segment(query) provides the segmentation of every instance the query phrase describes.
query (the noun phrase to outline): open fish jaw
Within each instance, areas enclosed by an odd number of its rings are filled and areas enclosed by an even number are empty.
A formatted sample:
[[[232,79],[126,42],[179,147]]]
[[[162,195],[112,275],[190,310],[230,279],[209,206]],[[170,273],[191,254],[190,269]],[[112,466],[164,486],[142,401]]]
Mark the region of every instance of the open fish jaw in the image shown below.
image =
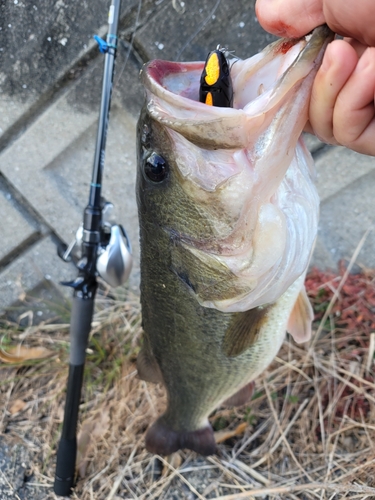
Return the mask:
[[[210,232],[198,239],[176,227],[182,247],[194,256],[194,266],[188,270],[192,292],[201,305],[225,312],[246,311],[257,306],[275,302],[306,269],[317,232],[319,201],[312,179],[314,167],[310,154],[299,139],[306,121],[312,83],[328,40],[327,28],[319,27],[307,39],[276,42],[252,58],[232,63],[231,69],[234,91],[234,108],[211,107],[198,102],[199,79],[204,63],[173,63],[162,61],[152,61],[143,72],[143,82],[148,93],[148,114],[166,127],[174,145],[176,164],[184,192],[200,207],[209,224]],[[205,283],[202,267],[220,270],[217,286],[212,281]],[[224,290],[220,283],[226,278],[233,284]]]
[[[316,232],[318,212],[318,198],[311,179],[314,170],[311,158],[299,136],[306,119],[308,102],[313,78],[329,35],[321,27],[307,40],[277,42],[250,60],[236,62],[231,66],[234,85],[234,108],[216,108],[197,102],[199,82],[204,63],[171,63],[157,60],[145,67],[142,78],[147,90],[147,99],[138,123],[138,153],[137,196],[140,224],[141,259],[141,294],[144,340],[136,365],[141,379],[165,385],[168,399],[166,411],[149,429],[146,436],[146,448],[152,452],[166,455],[184,447],[205,455],[215,453],[216,443],[207,417],[220,403],[245,404],[255,378],[271,363],[282,343],[287,329],[299,343],[308,340],[311,334],[312,309],[303,286],[305,271]]]

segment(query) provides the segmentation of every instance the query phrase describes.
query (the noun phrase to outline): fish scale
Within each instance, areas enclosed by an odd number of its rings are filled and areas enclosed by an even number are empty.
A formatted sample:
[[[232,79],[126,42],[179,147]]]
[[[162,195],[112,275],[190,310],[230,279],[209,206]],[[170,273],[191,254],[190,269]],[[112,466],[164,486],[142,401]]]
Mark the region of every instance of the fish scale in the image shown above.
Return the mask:
[[[234,94],[233,109],[209,106],[196,100],[199,78],[205,63],[150,62],[142,71],[142,80],[146,89],[146,102],[139,119],[137,132],[138,146],[137,197],[140,225],[141,261],[141,295],[144,341],[137,363],[139,376],[145,380],[164,384],[167,391],[167,409],[149,429],[146,438],[146,448],[153,453],[168,454],[186,447],[205,455],[216,452],[216,444],[208,418],[212,411],[227,400],[236,401],[235,394],[250,393],[244,390],[274,359],[288,330],[298,342],[307,341],[311,333],[312,310],[303,285],[305,274],[317,231],[319,201],[312,179],[313,169],[311,157],[299,138],[306,121],[312,83],[327,44],[334,37],[327,27],[319,27],[306,39],[275,42],[253,58],[235,63],[231,70]]]
[[[261,329],[256,343],[239,356],[230,358],[223,353],[222,345],[226,327],[233,319],[233,313],[223,313],[214,309],[202,308],[192,297],[187,287],[181,288],[181,283],[177,276],[169,272],[169,263],[165,261],[165,265],[151,269],[143,267],[141,271],[141,280],[146,286],[142,288],[143,323],[145,332],[151,331],[155,325],[166,325],[161,337],[147,336],[154,356],[163,374],[163,381],[167,389],[168,397],[168,408],[164,417],[167,428],[173,423],[173,430],[187,432],[209,427],[207,419],[211,408],[215,408],[237,390],[256,378],[266,368],[276,355],[285,337],[286,324],[303,282],[304,276],[300,277],[278,301],[269,313],[269,323]],[[147,250],[156,255],[169,247],[169,238],[165,236],[158,240],[158,245],[147,244]],[[194,318],[194,336],[184,336],[190,318]],[[164,305],[149,312],[148,305],[155,300],[155,289],[157,289],[157,302]],[[181,353],[189,351],[189,358],[184,357],[184,370],[180,374]],[[184,304],[184,316],[175,313],[181,300]],[[158,452],[160,444],[152,444],[148,446],[153,451]],[[173,323],[165,324],[165,317],[173,319]],[[216,447],[212,440],[212,453]],[[143,227],[141,231],[147,232],[147,227]],[[178,297],[178,302],[173,301],[173,297]],[[223,332],[218,338],[218,331]]]

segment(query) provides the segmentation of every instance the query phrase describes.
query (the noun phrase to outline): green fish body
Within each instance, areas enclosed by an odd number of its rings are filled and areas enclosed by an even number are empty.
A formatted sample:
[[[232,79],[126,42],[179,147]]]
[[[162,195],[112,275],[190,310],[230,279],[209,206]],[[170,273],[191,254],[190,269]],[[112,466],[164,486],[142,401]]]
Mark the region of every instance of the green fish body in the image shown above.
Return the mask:
[[[138,123],[138,153],[137,198],[139,212],[141,253],[141,296],[144,336],[143,346],[137,361],[139,376],[145,380],[162,383],[166,386],[168,403],[166,411],[150,428],[146,437],[146,445],[150,452],[168,454],[185,447],[205,455],[215,453],[216,445],[208,417],[213,410],[226,401],[231,404],[242,403],[251,393],[251,383],[274,359],[288,330],[298,342],[307,340],[311,332],[312,311],[304,289],[304,278],[317,231],[319,200],[312,181],[313,165],[311,157],[299,137],[305,124],[312,84],[326,46],[333,36],[327,27],[319,27],[308,37],[298,40],[280,40],[252,58],[232,64],[233,108],[219,108],[199,102],[199,83],[204,63],[176,63],[152,60],[141,72],[146,91],[146,101]]]

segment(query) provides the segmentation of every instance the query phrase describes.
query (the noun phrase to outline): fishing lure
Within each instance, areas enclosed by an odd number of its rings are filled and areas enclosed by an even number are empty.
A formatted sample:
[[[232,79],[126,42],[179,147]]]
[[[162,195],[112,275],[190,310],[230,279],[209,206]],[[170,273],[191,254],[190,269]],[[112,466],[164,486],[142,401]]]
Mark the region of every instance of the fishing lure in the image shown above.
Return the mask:
[[[200,83],[199,100],[208,105],[222,107],[233,107],[233,88],[230,73],[230,68],[225,54],[226,50],[222,48],[221,49],[219,44],[216,49],[208,54],[201,77]]]

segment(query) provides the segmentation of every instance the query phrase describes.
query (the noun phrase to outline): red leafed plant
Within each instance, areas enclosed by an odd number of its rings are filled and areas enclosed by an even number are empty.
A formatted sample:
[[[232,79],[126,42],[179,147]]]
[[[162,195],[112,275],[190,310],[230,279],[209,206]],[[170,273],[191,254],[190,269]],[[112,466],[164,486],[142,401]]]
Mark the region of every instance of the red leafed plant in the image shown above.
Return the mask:
[[[340,292],[338,299],[334,305],[331,313],[334,318],[334,322],[336,327],[345,329],[354,332],[360,331],[369,334],[375,330],[375,270],[365,270],[361,273],[355,274],[349,274]],[[307,275],[306,282],[306,289],[314,308],[316,321],[321,320],[328,305],[344,274],[345,270],[344,265],[341,263],[339,276],[331,272],[314,269]]]
[[[366,382],[373,386],[375,381],[373,371],[365,372],[365,360],[373,354],[369,352],[371,333],[375,332],[375,270],[365,270],[360,273],[348,274],[330,313],[327,324],[323,326],[323,335],[330,331],[334,336],[334,344],[336,353],[344,363],[348,373],[356,373],[351,377],[347,375],[345,383],[339,387],[333,376],[327,379],[321,387],[321,400],[324,413],[325,411],[324,427],[331,426],[337,428],[345,415],[354,420],[360,420],[368,416],[371,406],[366,394],[374,395],[374,391],[368,387]],[[339,274],[313,269],[306,277],[306,289],[314,309],[316,325],[320,323],[346,271],[343,262],[339,267]],[[334,407],[329,410],[330,419],[326,411],[339,391],[340,395],[336,400]],[[318,438],[322,429],[318,427],[316,431]],[[363,390],[367,385],[367,393]],[[359,374],[355,371],[360,367]]]

